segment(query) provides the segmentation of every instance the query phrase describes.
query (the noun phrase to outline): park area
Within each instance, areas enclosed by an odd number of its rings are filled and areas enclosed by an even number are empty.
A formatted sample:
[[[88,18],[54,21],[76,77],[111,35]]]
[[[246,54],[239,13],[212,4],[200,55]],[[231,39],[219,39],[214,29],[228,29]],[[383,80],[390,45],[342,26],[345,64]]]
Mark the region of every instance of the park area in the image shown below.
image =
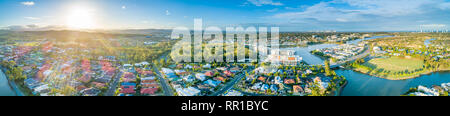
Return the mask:
[[[378,69],[382,69],[388,71],[394,72],[407,71],[413,71],[417,69],[419,69],[423,67],[423,60],[412,58],[408,58],[391,57],[389,58],[379,58],[373,59],[364,64],[365,65],[370,67],[376,70]]]
[[[394,80],[398,80],[416,77],[417,76],[425,72],[427,72],[423,70],[423,64],[424,66],[423,60],[415,58],[390,57],[386,58],[375,58],[368,61],[357,67],[356,68],[358,71],[379,77]]]

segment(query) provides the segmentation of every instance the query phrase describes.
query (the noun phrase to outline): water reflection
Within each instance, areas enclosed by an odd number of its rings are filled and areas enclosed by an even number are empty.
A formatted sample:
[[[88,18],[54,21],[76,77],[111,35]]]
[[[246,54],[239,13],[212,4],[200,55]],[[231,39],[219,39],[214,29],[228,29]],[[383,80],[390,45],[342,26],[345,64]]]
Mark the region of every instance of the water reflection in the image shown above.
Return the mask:
[[[6,77],[2,71],[0,69],[0,96],[15,96],[15,92],[12,90],[8,83],[8,81]]]
[[[412,79],[404,80],[389,80],[376,77],[349,70],[338,69],[340,70],[336,70],[336,74],[344,76],[347,78],[348,82],[341,94],[343,96],[398,96],[408,91],[412,87],[416,87],[420,85],[431,87],[433,85],[440,85],[441,83],[445,83],[450,82],[450,72],[441,72],[433,73],[429,75],[424,75],[420,77]]]

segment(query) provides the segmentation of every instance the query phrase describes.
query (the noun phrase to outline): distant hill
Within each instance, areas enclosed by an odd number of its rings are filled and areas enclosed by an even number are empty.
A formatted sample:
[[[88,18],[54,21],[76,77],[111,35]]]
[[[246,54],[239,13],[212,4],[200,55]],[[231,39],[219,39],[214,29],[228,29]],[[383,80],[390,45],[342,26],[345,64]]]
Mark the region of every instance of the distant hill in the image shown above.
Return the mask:
[[[104,30],[99,32],[110,33],[127,34],[147,34],[164,33],[170,33],[173,31],[169,29],[127,29],[123,30]]]
[[[108,33],[117,34],[140,34],[144,35],[151,34],[164,34],[171,33],[171,29],[113,29],[109,30],[105,29],[95,29],[77,30],[73,30],[68,28],[64,26],[56,26],[52,25],[48,26],[30,25],[23,26],[21,25],[14,25],[12,26],[5,27],[1,29],[0,28],[0,33],[7,32],[12,32],[10,31],[17,32],[30,32],[35,31],[39,32],[58,31],[71,31],[90,32]]]

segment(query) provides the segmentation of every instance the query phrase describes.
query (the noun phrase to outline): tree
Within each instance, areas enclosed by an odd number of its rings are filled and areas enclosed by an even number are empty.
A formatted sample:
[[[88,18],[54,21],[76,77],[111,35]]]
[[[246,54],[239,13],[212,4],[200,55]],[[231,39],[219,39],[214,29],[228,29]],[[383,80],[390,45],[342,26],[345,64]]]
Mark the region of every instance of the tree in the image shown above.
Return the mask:
[[[252,85],[256,82],[256,78],[254,78],[251,83]]]
[[[329,60],[325,60],[324,65],[325,63],[325,68],[324,66],[325,70],[325,75],[327,76],[331,76],[332,74],[330,70],[331,70],[330,67],[330,65]]]
[[[164,65],[165,63],[164,59],[160,59],[160,65],[164,66],[166,65]]]

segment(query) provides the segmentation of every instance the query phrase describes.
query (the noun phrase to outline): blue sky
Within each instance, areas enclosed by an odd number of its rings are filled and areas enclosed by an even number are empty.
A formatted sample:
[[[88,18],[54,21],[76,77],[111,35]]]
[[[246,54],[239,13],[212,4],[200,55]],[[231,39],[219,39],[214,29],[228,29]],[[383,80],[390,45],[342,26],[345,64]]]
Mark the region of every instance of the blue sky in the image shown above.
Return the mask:
[[[420,25],[450,25],[450,0],[0,0],[0,27],[11,29],[38,29],[71,28],[114,29],[124,29],[163,28],[171,28],[179,26],[193,27],[193,18],[202,18],[205,26],[217,26],[221,27],[230,26],[279,26],[281,31],[306,31],[325,30],[348,31],[411,31],[418,30]],[[74,17],[84,17],[75,19]]]

